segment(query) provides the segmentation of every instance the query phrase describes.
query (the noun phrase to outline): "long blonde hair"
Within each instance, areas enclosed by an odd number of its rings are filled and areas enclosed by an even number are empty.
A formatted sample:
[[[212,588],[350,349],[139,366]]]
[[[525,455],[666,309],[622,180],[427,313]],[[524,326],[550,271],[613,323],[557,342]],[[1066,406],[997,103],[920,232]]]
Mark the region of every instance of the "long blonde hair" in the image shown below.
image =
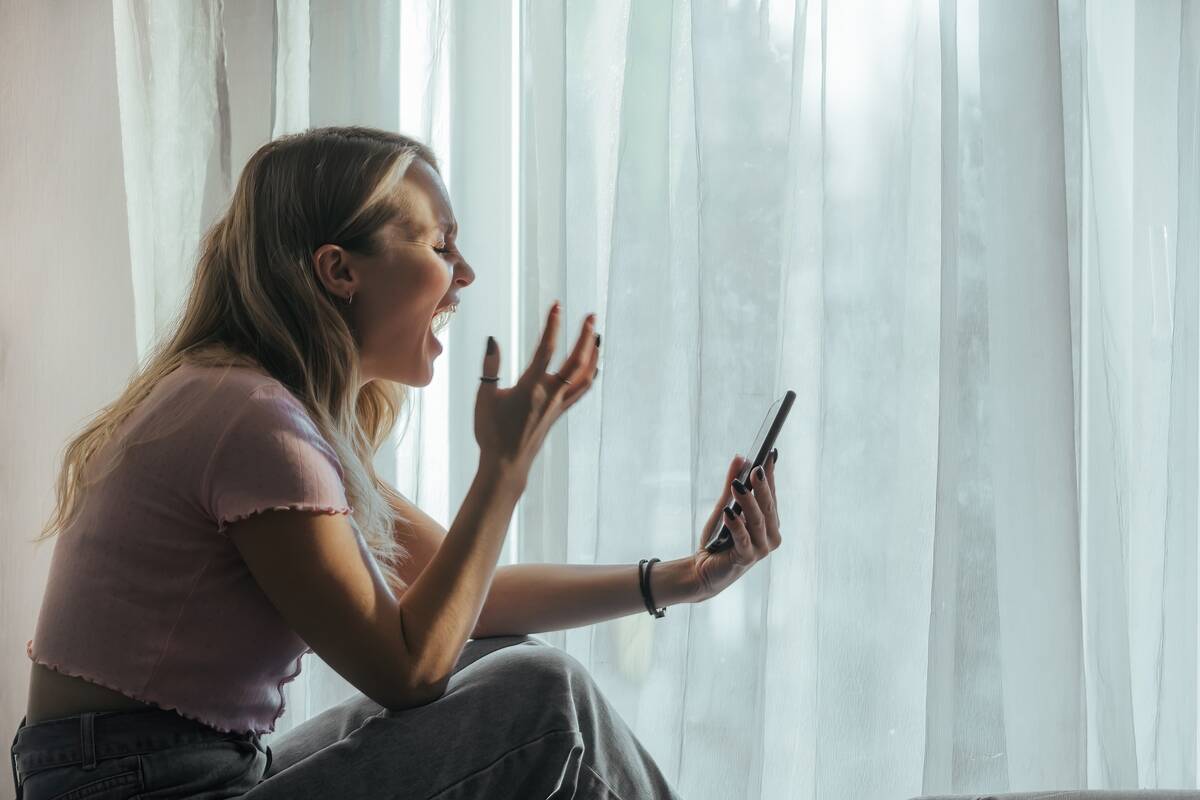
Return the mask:
[[[78,515],[81,490],[103,477],[85,473],[94,457],[157,384],[184,362],[209,366],[253,366],[278,380],[301,402],[342,463],[347,498],[354,511],[352,518],[382,570],[394,584],[402,583],[394,567],[410,553],[393,537],[396,523],[410,523],[392,504],[403,499],[377,475],[371,461],[408,402],[408,387],[382,379],[360,384],[356,334],[348,322],[346,301],[329,293],[314,274],[312,254],[321,244],[334,243],[354,253],[377,254],[375,234],[388,220],[408,214],[400,182],[414,159],[421,158],[440,174],[435,154],[422,141],[366,126],[316,128],[276,138],[258,149],[244,167],[226,212],[205,232],[188,297],[169,335],[160,339],[119,397],[94,415],[64,449],[54,513],[34,542],[42,542],[67,528]]]

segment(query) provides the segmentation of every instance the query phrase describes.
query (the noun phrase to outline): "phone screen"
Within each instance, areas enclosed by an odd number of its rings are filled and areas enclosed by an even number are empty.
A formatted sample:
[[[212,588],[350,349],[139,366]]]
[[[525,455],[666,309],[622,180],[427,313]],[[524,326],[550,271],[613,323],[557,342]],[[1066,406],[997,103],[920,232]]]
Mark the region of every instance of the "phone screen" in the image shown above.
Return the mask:
[[[737,475],[739,481],[747,483],[751,472],[755,467],[764,464],[769,453],[775,447],[775,442],[795,398],[795,391],[787,390],[784,395],[771,405],[764,417],[748,453],[748,459]],[[704,546],[709,552],[719,552],[733,546],[731,530],[724,524],[723,514],[715,525],[708,541]],[[734,498],[728,506],[736,513],[741,511],[740,505]]]

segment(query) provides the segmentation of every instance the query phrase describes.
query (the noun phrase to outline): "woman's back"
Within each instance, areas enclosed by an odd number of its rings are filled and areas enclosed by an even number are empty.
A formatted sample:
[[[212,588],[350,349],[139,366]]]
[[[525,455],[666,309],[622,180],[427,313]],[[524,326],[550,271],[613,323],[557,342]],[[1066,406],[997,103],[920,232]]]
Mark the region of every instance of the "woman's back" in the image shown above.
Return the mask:
[[[96,684],[83,678],[64,674],[33,661],[31,667],[26,716],[27,725],[50,719],[58,719],[79,714],[86,711],[135,710],[155,708],[151,705],[138,701],[119,692]]]
[[[113,469],[85,492],[78,518],[57,539],[35,635],[26,645],[38,679],[31,681],[29,707],[31,721],[104,708],[164,707],[223,731],[271,732],[283,709],[283,685],[297,675],[308,648],[279,615],[253,579],[226,532],[229,523],[268,508],[310,508],[330,513],[349,513],[338,461],[300,404],[276,379],[249,367],[213,368],[186,364],[163,379],[102,450],[88,473],[110,466],[112,454],[122,454]]]

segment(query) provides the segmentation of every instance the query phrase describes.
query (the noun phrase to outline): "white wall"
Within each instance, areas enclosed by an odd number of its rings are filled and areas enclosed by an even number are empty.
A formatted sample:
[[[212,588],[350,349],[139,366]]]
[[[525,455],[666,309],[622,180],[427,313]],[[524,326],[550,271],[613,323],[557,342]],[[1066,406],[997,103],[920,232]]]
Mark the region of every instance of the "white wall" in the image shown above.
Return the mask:
[[[24,645],[32,636],[54,542],[31,545],[51,511],[60,452],[70,434],[125,386],[136,364],[134,323],[118,112],[111,3],[100,0],[89,2],[0,0],[0,233],[0,730],[6,750],[25,711],[30,665]],[[0,770],[0,796],[12,796],[10,768]]]

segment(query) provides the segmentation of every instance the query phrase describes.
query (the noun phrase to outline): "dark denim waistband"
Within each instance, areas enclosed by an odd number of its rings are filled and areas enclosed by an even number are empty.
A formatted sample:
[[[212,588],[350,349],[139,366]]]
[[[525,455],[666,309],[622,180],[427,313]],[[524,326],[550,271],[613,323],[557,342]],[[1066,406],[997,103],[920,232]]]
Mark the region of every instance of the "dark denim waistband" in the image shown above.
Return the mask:
[[[125,711],[89,712],[27,725],[23,716],[14,737],[11,752],[14,782],[18,784],[33,772],[64,765],[79,764],[90,769],[98,760],[117,756],[147,753],[180,745],[226,739],[238,739],[260,743],[260,736],[255,732],[227,733],[164,709],[139,709]]]

